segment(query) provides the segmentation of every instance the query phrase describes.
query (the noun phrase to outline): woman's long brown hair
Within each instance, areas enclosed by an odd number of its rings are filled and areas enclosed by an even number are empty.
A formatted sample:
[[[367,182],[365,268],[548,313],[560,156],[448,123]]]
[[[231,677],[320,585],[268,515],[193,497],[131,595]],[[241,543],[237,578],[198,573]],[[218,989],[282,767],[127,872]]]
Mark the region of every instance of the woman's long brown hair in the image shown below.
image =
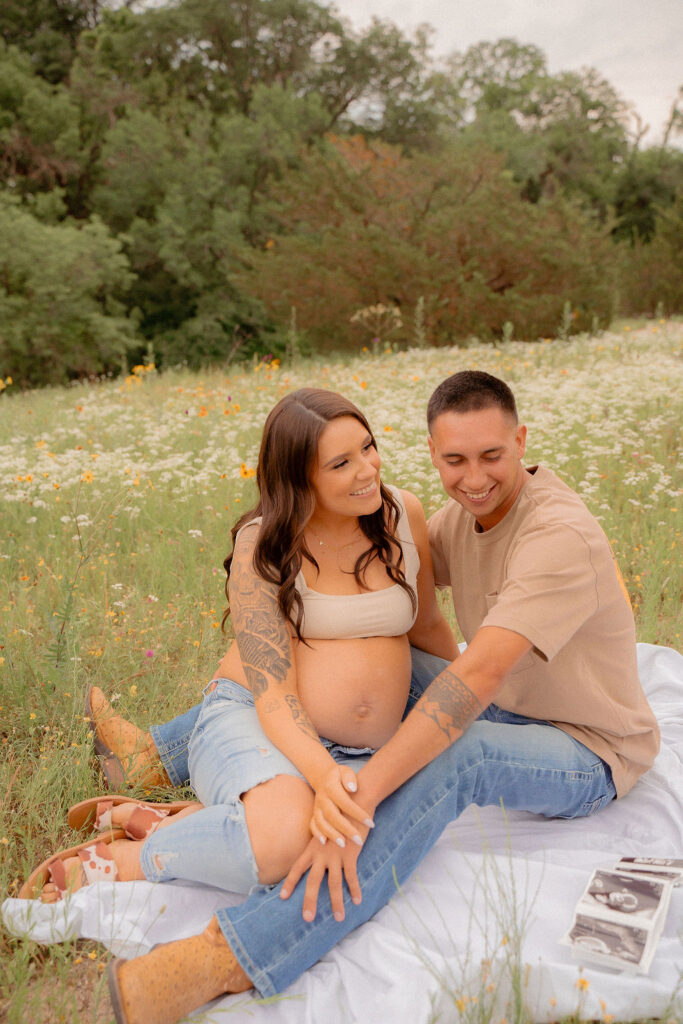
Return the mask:
[[[342,416],[353,416],[368,431],[373,446],[377,448],[374,436],[364,415],[351,401],[338,393],[312,388],[302,388],[282,398],[268,415],[264,427],[257,468],[258,504],[235,523],[231,531],[233,550],[223,563],[226,573],[225,591],[227,599],[236,534],[244,526],[259,515],[262,520],[254,552],[254,567],[259,576],[278,587],[278,605],[300,640],[304,604],[294,584],[305,556],[317,569],[317,563],[305,543],[304,531],[316,507],[311,482],[320,436],[329,422]],[[389,491],[380,484],[382,503],[377,512],[359,517],[360,528],[370,542],[369,548],[358,557],[353,572],[360,587],[364,588],[364,573],[375,557],[384,565],[388,576],[409,594],[414,611],[417,603],[413,588],[407,583],[402,567],[402,548],[395,534],[400,512],[399,505]],[[229,606],[222,621],[223,627],[230,613]]]

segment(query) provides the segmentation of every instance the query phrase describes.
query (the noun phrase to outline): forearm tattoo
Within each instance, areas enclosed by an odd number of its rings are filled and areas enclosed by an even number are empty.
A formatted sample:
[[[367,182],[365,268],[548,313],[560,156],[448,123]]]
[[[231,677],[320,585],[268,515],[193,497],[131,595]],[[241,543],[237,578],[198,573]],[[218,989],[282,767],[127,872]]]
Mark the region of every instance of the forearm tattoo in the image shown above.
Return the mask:
[[[290,635],[277,602],[276,587],[255,576],[251,563],[253,545],[245,545],[233,559],[231,574],[231,602],[236,637],[241,660],[254,698],[262,696],[272,682],[283,683],[291,666],[290,650],[291,646]]]
[[[415,709],[434,721],[451,742],[458,738],[482,712],[483,708],[476,696],[463,682],[460,678],[448,669],[444,669],[426,689]]]
[[[293,694],[286,694],[285,699],[296,725],[306,736],[320,743],[320,738],[302,705],[298,698]]]

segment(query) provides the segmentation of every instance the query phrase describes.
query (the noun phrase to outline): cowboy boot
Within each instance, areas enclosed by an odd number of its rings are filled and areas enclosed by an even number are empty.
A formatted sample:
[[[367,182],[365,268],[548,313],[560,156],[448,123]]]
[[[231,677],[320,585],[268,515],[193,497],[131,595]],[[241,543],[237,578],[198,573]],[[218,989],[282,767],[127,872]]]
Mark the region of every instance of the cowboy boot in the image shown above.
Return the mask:
[[[157,946],[145,955],[128,961],[116,959],[109,964],[109,983],[111,999],[117,1024],[174,1024],[193,1010],[224,994],[242,992],[252,987],[251,982],[240,966],[218,925],[214,916],[207,928],[198,935]]]
[[[151,735],[115,713],[101,689],[93,685],[87,692],[85,712],[92,732],[95,751],[99,758],[108,787],[115,791],[126,786],[163,787],[167,788],[173,786],[159,759],[159,755]]]

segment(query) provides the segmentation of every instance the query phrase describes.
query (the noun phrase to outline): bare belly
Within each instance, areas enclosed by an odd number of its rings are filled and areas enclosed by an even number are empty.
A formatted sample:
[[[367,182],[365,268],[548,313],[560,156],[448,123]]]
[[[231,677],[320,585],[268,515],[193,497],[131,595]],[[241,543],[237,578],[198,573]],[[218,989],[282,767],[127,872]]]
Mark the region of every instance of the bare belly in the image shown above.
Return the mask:
[[[309,647],[295,642],[295,654],[299,695],[302,704],[320,736],[347,746],[376,748],[384,744],[399,727],[410,689],[411,661],[408,639],[405,635],[398,637],[377,637],[357,639],[312,640]],[[234,641],[221,663],[219,673],[247,686],[236,643]]]

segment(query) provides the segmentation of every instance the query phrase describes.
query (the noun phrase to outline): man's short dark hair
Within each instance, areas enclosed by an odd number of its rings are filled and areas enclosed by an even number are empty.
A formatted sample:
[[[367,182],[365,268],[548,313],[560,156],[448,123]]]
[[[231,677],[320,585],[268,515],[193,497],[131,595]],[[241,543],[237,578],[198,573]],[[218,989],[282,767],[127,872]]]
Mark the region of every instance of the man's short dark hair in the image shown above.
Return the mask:
[[[510,388],[501,380],[483,371],[465,370],[452,375],[441,383],[433,393],[428,403],[427,414],[428,425],[430,429],[435,419],[443,413],[450,411],[460,413],[474,411],[497,406],[514,417],[515,423],[519,420],[514,396]]]

